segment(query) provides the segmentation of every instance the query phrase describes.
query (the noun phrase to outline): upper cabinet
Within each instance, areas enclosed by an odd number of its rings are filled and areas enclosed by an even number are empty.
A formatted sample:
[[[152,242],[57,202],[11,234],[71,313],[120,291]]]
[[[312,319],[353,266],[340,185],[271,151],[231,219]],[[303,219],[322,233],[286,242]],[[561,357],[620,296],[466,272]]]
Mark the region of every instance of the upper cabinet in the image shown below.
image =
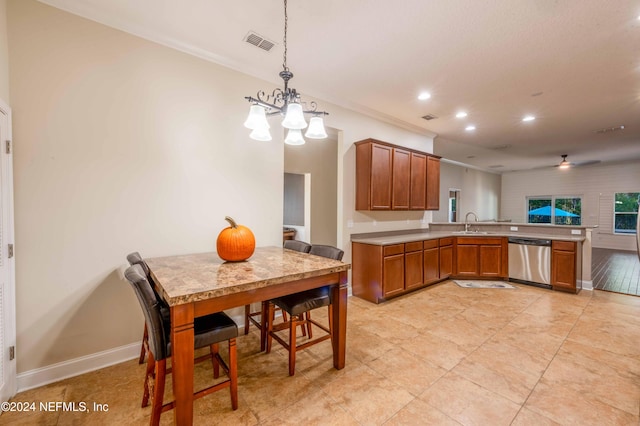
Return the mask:
[[[439,210],[440,157],[371,139],[367,139],[356,143],[356,210]]]

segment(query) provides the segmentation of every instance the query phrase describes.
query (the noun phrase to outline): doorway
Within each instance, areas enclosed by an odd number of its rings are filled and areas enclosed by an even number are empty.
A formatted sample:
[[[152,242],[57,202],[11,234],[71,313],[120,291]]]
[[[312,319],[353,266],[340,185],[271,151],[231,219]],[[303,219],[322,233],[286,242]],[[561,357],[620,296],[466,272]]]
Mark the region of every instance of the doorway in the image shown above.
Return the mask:
[[[293,146],[285,144],[284,155],[284,174],[304,175],[309,189],[309,207],[305,214],[308,219],[304,226],[309,228],[309,233],[305,235],[296,234],[295,238],[312,244],[321,244],[337,246],[338,220],[338,134],[336,130],[327,128],[328,138],[321,140],[308,139],[305,144]],[[289,213],[286,201],[284,207],[284,217],[288,218]],[[283,217],[283,224],[287,224]]]
[[[458,222],[458,213],[460,193],[460,189],[449,189],[448,206],[448,222]]]
[[[13,219],[13,184],[11,128],[11,111],[7,104],[0,100],[0,139],[2,146],[0,165],[0,371],[2,375],[0,379],[0,401],[4,402],[15,395],[17,387],[16,376],[15,343],[16,339],[15,302],[15,283],[13,249],[14,238]]]

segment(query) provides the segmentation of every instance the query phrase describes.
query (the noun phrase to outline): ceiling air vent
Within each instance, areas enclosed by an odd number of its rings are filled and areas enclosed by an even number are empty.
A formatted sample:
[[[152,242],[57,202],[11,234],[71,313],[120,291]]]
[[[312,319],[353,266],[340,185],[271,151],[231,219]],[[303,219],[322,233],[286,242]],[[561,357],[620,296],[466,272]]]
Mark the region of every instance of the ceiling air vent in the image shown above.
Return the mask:
[[[612,132],[622,130],[624,130],[625,126],[623,125],[622,125],[614,127],[606,128],[595,130],[595,133],[600,134]]]
[[[432,114],[428,114],[424,116],[421,117],[424,119],[428,121],[431,120],[437,119],[438,117]]]
[[[268,52],[274,47],[275,43],[270,41],[256,33],[251,31],[245,36],[244,41]]]

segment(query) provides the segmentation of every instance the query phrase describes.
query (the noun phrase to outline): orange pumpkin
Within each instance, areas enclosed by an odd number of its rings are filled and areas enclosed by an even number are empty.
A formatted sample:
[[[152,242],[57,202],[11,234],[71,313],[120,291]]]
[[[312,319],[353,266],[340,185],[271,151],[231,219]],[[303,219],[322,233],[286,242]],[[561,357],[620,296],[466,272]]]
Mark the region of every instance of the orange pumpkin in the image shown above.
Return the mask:
[[[239,225],[231,218],[227,216],[225,220],[229,222],[230,226],[222,230],[218,236],[216,244],[218,256],[225,261],[243,261],[251,257],[255,249],[255,238],[251,230],[245,226]]]

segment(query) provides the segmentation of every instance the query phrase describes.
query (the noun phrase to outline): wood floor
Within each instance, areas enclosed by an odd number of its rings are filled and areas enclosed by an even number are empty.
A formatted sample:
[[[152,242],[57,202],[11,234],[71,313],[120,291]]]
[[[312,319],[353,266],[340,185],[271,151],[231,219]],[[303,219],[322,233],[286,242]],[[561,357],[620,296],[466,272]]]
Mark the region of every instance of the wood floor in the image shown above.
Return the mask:
[[[640,296],[640,261],[636,252],[597,248],[593,248],[592,253],[592,277],[594,289],[609,291],[613,292]]]

